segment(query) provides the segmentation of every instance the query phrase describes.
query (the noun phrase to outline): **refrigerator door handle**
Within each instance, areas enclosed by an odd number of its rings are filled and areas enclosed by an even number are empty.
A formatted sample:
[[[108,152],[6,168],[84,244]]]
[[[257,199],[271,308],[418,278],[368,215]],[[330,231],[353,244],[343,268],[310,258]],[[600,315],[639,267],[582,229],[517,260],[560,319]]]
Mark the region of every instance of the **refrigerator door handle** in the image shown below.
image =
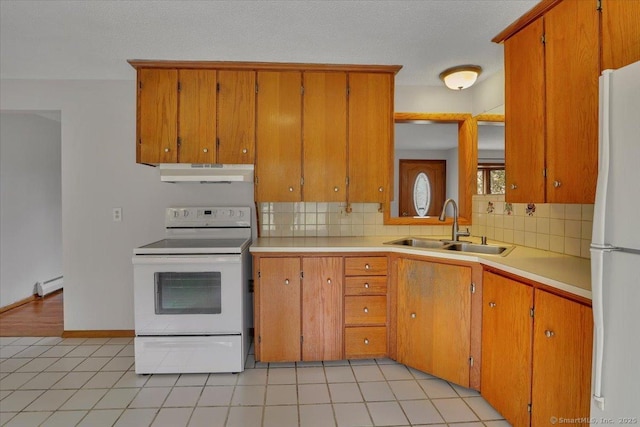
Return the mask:
[[[590,251],[591,253],[591,271],[592,281],[591,285],[592,291],[592,308],[594,320],[594,379],[593,398],[600,409],[604,411],[604,398],[602,395],[602,373],[603,363],[604,341],[603,289],[603,275],[604,257],[605,253],[611,250],[592,247]]]
[[[607,197],[609,188],[610,162],[610,100],[611,70],[604,70],[600,78],[599,85],[599,101],[600,105],[599,114],[599,144],[598,171],[594,209],[592,242],[603,245],[605,244],[605,223],[607,211]]]

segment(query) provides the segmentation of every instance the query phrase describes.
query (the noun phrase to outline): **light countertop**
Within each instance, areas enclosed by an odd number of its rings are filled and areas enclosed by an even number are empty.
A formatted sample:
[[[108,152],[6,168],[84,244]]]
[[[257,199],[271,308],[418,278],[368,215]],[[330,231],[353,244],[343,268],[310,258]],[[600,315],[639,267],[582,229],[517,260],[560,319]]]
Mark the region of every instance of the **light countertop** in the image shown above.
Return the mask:
[[[586,298],[591,300],[591,279],[590,260],[583,258],[489,240],[487,244],[496,245],[516,246],[507,256],[464,253],[433,249],[405,247],[383,244],[409,236],[369,236],[367,237],[272,237],[260,238],[253,242],[250,248],[251,253],[269,253],[288,252],[306,254],[318,253],[375,252],[401,253],[456,260],[476,262]],[[446,239],[451,237],[443,236],[410,236],[434,239]],[[460,239],[479,243],[479,239],[473,237]]]

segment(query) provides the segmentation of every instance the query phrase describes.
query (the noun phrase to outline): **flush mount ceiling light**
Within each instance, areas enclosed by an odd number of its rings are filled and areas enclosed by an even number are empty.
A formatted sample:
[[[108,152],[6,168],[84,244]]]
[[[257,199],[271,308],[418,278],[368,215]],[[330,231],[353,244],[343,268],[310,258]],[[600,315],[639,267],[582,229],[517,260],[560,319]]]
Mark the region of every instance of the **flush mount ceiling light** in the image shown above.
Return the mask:
[[[452,67],[442,72],[439,76],[448,88],[455,90],[460,90],[465,89],[473,85],[482,70],[481,66],[471,65],[464,65],[460,66]]]

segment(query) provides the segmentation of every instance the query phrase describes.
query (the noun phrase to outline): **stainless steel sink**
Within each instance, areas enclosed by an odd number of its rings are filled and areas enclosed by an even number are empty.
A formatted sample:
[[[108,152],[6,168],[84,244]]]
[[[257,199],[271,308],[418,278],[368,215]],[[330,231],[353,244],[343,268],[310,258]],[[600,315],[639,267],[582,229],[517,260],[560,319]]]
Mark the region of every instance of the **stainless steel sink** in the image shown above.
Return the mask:
[[[447,250],[485,254],[506,256],[513,248],[513,246],[484,245],[465,242],[456,242],[449,244],[446,248]]]
[[[385,242],[384,244],[395,245],[409,246],[413,247],[435,249],[442,249],[449,244],[449,242],[440,240],[419,238],[405,238],[398,240],[389,242]]]
[[[414,238],[409,237],[401,239],[384,243],[384,244],[405,246],[417,248],[447,250],[460,252],[475,253],[487,255],[494,255],[505,256],[513,250],[514,246],[487,245],[477,244],[469,242],[459,241],[441,240],[422,238]]]

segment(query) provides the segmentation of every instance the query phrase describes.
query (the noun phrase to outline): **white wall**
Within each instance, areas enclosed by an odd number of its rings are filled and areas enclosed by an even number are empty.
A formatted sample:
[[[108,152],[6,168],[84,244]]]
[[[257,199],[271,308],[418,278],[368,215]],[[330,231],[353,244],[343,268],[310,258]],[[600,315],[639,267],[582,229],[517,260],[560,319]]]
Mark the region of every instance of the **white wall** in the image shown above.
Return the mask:
[[[33,295],[35,283],[62,276],[61,187],[61,131],[59,122],[33,113],[3,111],[0,115],[0,259],[0,306],[6,306]]]
[[[504,81],[505,77],[503,69],[478,83],[471,88],[472,98],[472,111],[473,116],[484,113],[499,114],[504,114],[504,97],[505,91],[504,87],[505,83]]]
[[[133,248],[162,238],[164,231],[164,208],[176,205],[234,205],[253,206],[253,186],[249,184],[177,184],[161,183],[156,168],[135,164],[135,84],[132,76],[132,81],[77,81],[1,80],[0,85],[0,110],[61,110],[62,154],[62,254],[65,285],[64,330],[133,329],[133,276],[131,260]],[[123,222],[112,222],[112,207],[123,207]]]
[[[443,86],[442,87],[426,86],[395,86],[395,111],[400,112],[461,113],[471,113],[473,94],[471,90],[455,91],[449,89]]]

